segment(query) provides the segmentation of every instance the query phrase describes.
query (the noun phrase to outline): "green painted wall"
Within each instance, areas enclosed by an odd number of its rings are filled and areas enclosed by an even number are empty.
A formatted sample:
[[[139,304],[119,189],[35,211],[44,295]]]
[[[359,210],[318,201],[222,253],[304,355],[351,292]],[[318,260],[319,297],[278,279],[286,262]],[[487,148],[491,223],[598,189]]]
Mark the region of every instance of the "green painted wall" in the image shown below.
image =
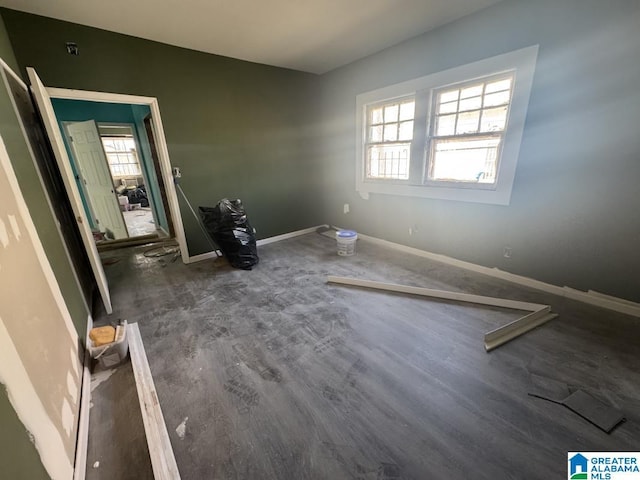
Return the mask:
[[[40,460],[39,455],[35,447],[30,441],[29,434],[15,413],[8,399],[4,385],[0,384],[0,426],[0,466],[1,478],[16,480],[37,480],[50,478]]]
[[[193,206],[213,205],[222,197],[241,198],[260,239],[322,223],[320,163],[313,146],[318,129],[316,101],[317,76],[198,52],[10,10],[2,10],[20,67],[34,66],[46,85],[158,97],[172,165],[181,167],[183,174],[181,185]],[[209,245],[186,205],[181,205],[189,249],[192,255],[211,250]],[[77,57],[68,55],[64,47],[66,41],[77,42],[80,53]]]
[[[6,29],[3,17],[0,14],[0,57],[7,63],[9,67],[17,73],[19,72],[18,68],[18,64]]]
[[[640,302],[640,216],[637,211],[640,173],[640,3],[636,0],[614,0],[607,2],[591,0],[509,0],[327,74],[322,79],[323,154],[326,221],[389,240],[563,286],[596,290]],[[355,96],[368,91],[534,44],[541,45],[512,197],[509,207],[381,195],[363,201],[355,191]],[[503,246],[512,246],[513,258],[503,259]],[[343,203],[351,204],[351,214],[343,215]],[[417,228],[417,234],[409,236],[409,227]]]

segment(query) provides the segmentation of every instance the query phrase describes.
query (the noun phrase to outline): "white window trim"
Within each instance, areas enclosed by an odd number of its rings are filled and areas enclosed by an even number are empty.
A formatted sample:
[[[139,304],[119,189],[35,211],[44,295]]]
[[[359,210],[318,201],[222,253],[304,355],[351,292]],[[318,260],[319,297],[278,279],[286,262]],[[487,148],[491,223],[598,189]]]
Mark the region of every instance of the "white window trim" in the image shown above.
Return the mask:
[[[356,100],[356,189],[363,198],[367,199],[370,193],[398,195],[481,203],[508,205],[510,200],[534,73],[538,50],[536,45],[461,66],[357,95]],[[508,124],[506,128],[497,180],[496,184],[489,190],[484,185],[474,189],[466,185],[456,187],[427,184],[416,185],[404,184],[386,180],[366,180],[365,175],[364,144],[366,132],[366,105],[402,97],[424,90],[433,90],[447,85],[495,74],[510,70],[515,70],[515,80],[510,107]],[[425,160],[412,158],[412,162]]]

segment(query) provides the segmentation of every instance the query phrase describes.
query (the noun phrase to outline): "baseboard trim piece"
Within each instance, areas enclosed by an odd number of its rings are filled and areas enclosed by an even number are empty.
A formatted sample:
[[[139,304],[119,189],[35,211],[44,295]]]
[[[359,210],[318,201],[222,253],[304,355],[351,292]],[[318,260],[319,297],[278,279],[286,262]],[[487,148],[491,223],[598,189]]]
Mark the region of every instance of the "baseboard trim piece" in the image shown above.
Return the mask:
[[[558,315],[550,312],[550,308],[548,307],[531,313],[485,334],[484,338],[485,350],[488,352],[529,331],[557,317]]]
[[[261,246],[292,238],[311,233],[315,233],[317,229],[326,225],[319,225],[317,226],[311,227],[304,229],[291,232],[263,239],[257,241],[257,246]]]
[[[190,256],[187,263],[189,264],[194,263],[212,258],[215,258],[219,255],[214,251],[204,253],[193,256]]]
[[[604,294],[599,294],[591,290],[585,292],[568,287],[562,287],[503,271],[495,267],[491,268],[456,259],[451,257],[426,251],[359,233],[358,238],[372,243],[446,264],[507,281],[562,297],[567,298],[636,317],[640,317],[640,304]]]
[[[639,309],[640,309],[640,303],[635,302],[620,298],[601,293],[593,290],[588,290],[587,293],[591,296],[600,298],[619,303]]]
[[[86,476],[89,430],[91,390],[91,375],[90,371],[91,359],[89,350],[85,348],[84,363],[83,368],[78,428],[73,480],[84,480]]]
[[[565,295],[568,298],[611,310],[637,317],[640,317],[640,308],[629,305],[628,301],[614,297],[608,296],[605,298],[599,295],[595,295],[568,287],[564,287]]]
[[[526,311],[536,311],[548,307],[544,305],[518,301],[470,294],[464,293],[430,289],[426,288],[386,283],[374,281],[344,277],[332,276],[328,276],[327,281],[331,283],[341,284],[362,287],[408,294],[428,297],[470,303],[501,307],[511,309]]]
[[[136,385],[153,471],[155,480],[179,480],[180,476],[155,387],[146,355],[139,328],[137,323],[132,323],[127,326],[128,330],[127,334],[129,341],[129,349]]]
[[[326,224],[312,227],[283,234],[263,239],[257,240],[257,246],[263,246],[269,244],[311,233],[314,233],[318,228],[326,226]],[[188,263],[193,263],[212,258],[217,257],[217,253],[215,251],[212,251],[189,257]]]

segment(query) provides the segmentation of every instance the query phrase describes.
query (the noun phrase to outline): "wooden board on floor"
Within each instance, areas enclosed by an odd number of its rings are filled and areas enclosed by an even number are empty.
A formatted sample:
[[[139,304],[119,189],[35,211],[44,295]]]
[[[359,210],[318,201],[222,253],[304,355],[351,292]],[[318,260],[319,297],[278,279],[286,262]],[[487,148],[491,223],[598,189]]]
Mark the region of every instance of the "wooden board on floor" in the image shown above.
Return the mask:
[[[155,480],[179,480],[180,476],[175,459],[155,387],[147,359],[143,343],[137,323],[132,323],[127,326],[131,361],[136,381],[136,385],[154,474]]]
[[[334,276],[328,276],[326,282],[394,292],[447,300],[499,307],[531,312],[524,316],[485,334],[484,339],[485,350],[488,352],[529,331],[557,317],[557,315],[550,312],[550,306],[545,305],[477,295],[411,286],[386,283],[368,280]]]

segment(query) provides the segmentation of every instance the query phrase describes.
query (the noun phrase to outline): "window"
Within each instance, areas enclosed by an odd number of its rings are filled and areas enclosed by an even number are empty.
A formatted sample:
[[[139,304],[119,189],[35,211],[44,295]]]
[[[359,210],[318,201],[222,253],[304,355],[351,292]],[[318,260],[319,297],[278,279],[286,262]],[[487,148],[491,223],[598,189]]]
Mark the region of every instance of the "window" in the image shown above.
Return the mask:
[[[360,95],[357,99],[358,143],[357,189],[365,199],[369,193],[384,193],[497,204],[509,203],[538,46],[527,48]]]
[[[428,182],[464,182],[493,185],[496,181],[500,146],[504,135],[511,96],[511,89],[514,74],[494,76],[480,80],[434,90],[430,123],[428,159]]]
[[[115,178],[120,177],[126,177],[141,176],[141,171],[140,164],[138,159],[135,142],[133,136],[102,136],[101,138],[108,161],[112,176]]]
[[[366,148],[367,166],[366,177],[370,179],[377,178],[407,180],[409,176],[409,164],[411,141],[413,137],[415,99],[412,96],[401,100],[376,104],[367,107],[367,114],[368,122]]]

